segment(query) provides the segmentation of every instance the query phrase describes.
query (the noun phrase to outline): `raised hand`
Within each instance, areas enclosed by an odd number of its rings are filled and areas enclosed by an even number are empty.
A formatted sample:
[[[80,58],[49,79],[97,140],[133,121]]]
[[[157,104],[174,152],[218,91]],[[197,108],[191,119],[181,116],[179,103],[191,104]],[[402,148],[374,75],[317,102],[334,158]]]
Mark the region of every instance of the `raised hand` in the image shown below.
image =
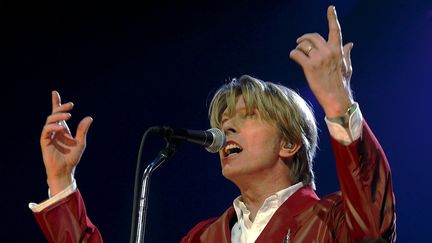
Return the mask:
[[[340,26],[337,18],[336,11],[334,6],[329,6],[327,10],[327,16],[329,29],[328,42],[320,35],[316,33],[307,33],[297,39],[297,47],[290,52],[290,57],[302,67],[309,86],[323,108],[327,117],[331,118],[339,116],[345,113],[352,104],[353,100],[351,93],[350,84],[352,69],[350,55],[353,43],[349,43],[342,47],[342,35]]]
[[[52,113],[48,116],[40,137],[40,143],[47,176],[47,182],[49,186],[51,194],[54,195],[61,191],[71,184],[74,171],[86,147],[86,136],[92,121],[92,117],[85,117],[79,124],[74,138],[65,122],[71,118],[70,112],[73,108],[73,103],[69,102],[61,105],[61,99],[59,93],[56,91],[52,91]]]

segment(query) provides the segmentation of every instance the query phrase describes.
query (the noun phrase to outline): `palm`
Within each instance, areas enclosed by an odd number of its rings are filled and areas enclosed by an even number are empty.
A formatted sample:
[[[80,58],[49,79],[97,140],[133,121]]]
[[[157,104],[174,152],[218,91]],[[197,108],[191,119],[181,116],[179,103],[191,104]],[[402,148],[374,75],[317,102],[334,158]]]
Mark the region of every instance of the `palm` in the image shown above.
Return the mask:
[[[78,163],[83,151],[83,146],[81,146],[77,140],[73,138],[66,132],[57,132],[51,140],[43,141],[44,145],[42,145],[43,151],[43,155],[46,167],[54,172],[53,176],[57,176],[61,174],[67,173],[67,171],[71,171]]]

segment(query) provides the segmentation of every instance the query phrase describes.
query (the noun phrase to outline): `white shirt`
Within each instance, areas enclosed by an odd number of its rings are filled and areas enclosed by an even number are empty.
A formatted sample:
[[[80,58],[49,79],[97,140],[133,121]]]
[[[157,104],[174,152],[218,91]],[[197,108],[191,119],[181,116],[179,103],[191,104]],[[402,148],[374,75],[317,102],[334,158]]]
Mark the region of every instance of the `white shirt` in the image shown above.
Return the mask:
[[[231,231],[231,241],[234,243],[252,243],[256,240],[271,218],[278,208],[293,194],[304,185],[300,182],[296,184],[284,189],[277,192],[271,196],[266,199],[261,207],[258,211],[253,222],[249,218],[250,212],[242,200],[241,195],[234,200],[233,204],[238,220],[233,227]]]

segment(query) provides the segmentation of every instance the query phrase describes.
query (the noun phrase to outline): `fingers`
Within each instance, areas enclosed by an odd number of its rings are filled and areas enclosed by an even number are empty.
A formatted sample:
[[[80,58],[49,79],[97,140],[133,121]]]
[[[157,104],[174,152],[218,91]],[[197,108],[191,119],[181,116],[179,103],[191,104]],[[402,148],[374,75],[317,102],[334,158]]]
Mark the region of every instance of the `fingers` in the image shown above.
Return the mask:
[[[292,59],[304,68],[308,63],[309,62],[309,58],[307,57],[311,57],[319,48],[324,48],[326,43],[325,41],[319,34],[315,33],[310,33],[302,36],[297,39],[297,47],[293,50],[292,50],[290,54],[290,58]]]
[[[41,135],[41,138],[53,139],[57,131],[58,132],[63,131],[66,133],[70,135],[70,132],[68,127],[65,121],[69,120],[71,118],[71,114],[69,113],[56,113],[47,117],[47,119]]]
[[[71,118],[71,114],[69,113],[56,113],[47,117],[46,124],[55,123],[59,123],[63,121],[66,121],[70,119]],[[62,124],[58,124],[60,125]]]
[[[293,60],[303,68],[307,67],[306,66],[309,62],[308,56],[301,50],[296,48],[291,51],[289,57]]]
[[[47,118],[46,123],[46,124],[53,123],[57,123],[62,126],[66,129],[65,131],[71,136],[70,130],[68,126],[65,121],[69,119],[70,119],[70,114],[68,113],[67,112],[73,109],[74,104],[71,102],[69,102],[65,104],[61,104],[61,98],[58,92],[54,90],[53,92],[52,90],[52,114]],[[55,132],[52,132],[51,137],[52,138],[54,138]],[[65,119],[60,119],[60,118],[64,118]],[[56,115],[59,114],[61,115]]]
[[[307,41],[303,41],[297,44],[296,49],[301,51],[307,56],[312,56],[310,55],[313,49],[314,49],[314,45],[309,41],[305,40]]]
[[[56,123],[56,124],[64,127],[65,129],[65,133],[66,131],[68,135],[71,136],[71,133],[69,128],[66,122],[68,120],[71,118],[71,114],[66,112],[57,113],[54,113],[47,117],[46,123],[45,124],[47,125],[52,123]],[[54,132],[52,135],[52,139],[54,136]],[[59,108],[61,108],[60,106]]]
[[[85,146],[86,142],[86,138],[89,128],[93,121],[93,120],[90,116],[86,117],[79,123],[76,134],[76,137],[75,137],[78,142]]]
[[[47,143],[55,137],[57,133],[64,133],[68,134],[70,133],[65,121],[70,119],[71,115],[72,114],[65,112],[73,108],[73,104],[69,103],[63,106],[61,104],[61,99],[59,94],[56,90],[51,92],[52,100],[52,114],[48,116],[46,120],[45,125],[42,130],[40,140],[41,138],[41,143]]]
[[[327,12],[329,31],[328,42],[322,36],[317,33],[311,33],[305,34],[297,39],[297,44],[301,46],[300,44],[306,41],[311,43],[313,48],[315,48],[325,55],[330,53],[336,51],[336,54],[341,54],[342,50],[342,37],[340,25],[338,21],[336,11],[334,6],[329,6]],[[307,49],[301,48],[301,49],[307,56],[311,56],[314,49],[306,48]]]
[[[336,11],[334,6],[329,6],[327,11],[327,15],[329,27],[329,37],[328,41],[323,38],[320,34],[316,33],[309,33],[305,34],[297,39],[297,46],[295,50],[291,51],[290,57],[304,68],[305,68],[307,64],[312,64],[315,59],[316,62],[320,62],[320,60],[331,58],[342,58],[343,52],[347,53],[347,55],[343,57],[348,65],[347,66],[347,73],[351,72],[350,64],[351,66],[351,62],[349,54],[352,47],[351,45],[345,46],[342,52],[342,39],[340,26],[337,18]]]
[[[58,92],[54,90],[53,92],[52,90],[52,110],[54,114],[54,110],[61,106],[61,100],[60,96]]]
[[[338,21],[335,7],[331,5],[331,6],[328,7],[327,11],[327,15],[329,30],[329,34],[328,39],[329,37],[329,43],[330,43],[338,47],[342,45],[342,38],[341,29],[340,25]]]
[[[327,48],[327,45],[326,41],[320,34],[316,33],[307,33],[298,38],[296,41],[298,45],[307,44],[305,45],[311,44],[313,48],[320,50]]]
[[[324,58],[321,57],[330,56],[332,51],[328,46],[327,42],[322,36],[317,33],[309,33],[305,34],[297,39],[298,44],[295,50],[290,53],[290,57],[304,68],[306,68],[314,62],[320,61]]]
[[[42,130],[41,137],[41,141],[44,140],[51,140],[57,134],[62,132],[68,134],[69,134],[67,128],[62,125],[59,123],[52,123],[45,125]]]
[[[61,102],[61,98],[58,92],[56,91],[52,91],[52,113],[62,112],[66,111],[70,111],[73,107],[75,105],[71,102],[66,103],[62,105]]]
[[[52,111],[53,115],[55,113],[61,112],[65,112],[69,111],[73,109],[74,105],[72,102],[68,102],[68,103],[63,104],[53,109]]]

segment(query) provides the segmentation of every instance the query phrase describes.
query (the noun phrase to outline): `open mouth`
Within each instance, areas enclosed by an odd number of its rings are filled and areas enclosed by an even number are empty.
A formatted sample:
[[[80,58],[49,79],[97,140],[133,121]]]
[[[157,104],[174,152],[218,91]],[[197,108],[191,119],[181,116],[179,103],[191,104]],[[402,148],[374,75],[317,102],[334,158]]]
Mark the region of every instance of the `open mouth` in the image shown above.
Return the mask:
[[[227,157],[232,156],[241,152],[242,152],[243,149],[236,143],[231,141],[229,141],[225,147],[224,150],[224,157]]]

